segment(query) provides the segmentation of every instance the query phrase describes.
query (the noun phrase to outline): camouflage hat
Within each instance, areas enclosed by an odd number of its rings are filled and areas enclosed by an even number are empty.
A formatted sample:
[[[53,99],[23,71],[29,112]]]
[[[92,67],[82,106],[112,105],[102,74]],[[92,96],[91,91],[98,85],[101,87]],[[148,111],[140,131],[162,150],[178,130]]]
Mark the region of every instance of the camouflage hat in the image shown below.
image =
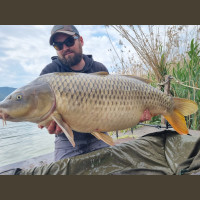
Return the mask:
[[[50,45],[54,44],[53,43],[54,36],[58,33],[63,33],[68,35],[72,35],[76,34],[79,35],[79,33],[75,26],[73,25],[54,25],[54,27],[52,28],[50,40],[49,41]]]

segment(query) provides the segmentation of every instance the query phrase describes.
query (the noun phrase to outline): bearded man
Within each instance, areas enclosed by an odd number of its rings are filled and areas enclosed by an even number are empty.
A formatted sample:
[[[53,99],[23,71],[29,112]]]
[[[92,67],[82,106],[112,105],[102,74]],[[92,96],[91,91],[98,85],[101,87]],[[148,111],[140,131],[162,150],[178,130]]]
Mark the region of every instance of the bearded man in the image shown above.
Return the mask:
[[[90,73],[102,71],[108,72],[107,68],[101,63],[94,61],[91,55],[83,55],[82,49],[84,42],[78,31],[74,25],[55,25],[52,29],[49,43],[56,49],[57,56],[52,57],[52,63],[48,64],[42,71],[40,75],[56,72],[69,72]],[[73,147],[65,135],[55,121],[52,121],[47,129],[50,134],[55,134],[55,150],[54,157],[56,161],[78,155],[83,154],[103,148],[108,147],[108,145],[101,140],[99,140],[90,133],[84,133],[84,134],[74,131],[74,140],[77,146]],[[146,110],[141,119],[141,121],[147,120],[151,118],[150,113]],[[39,128],[44,128],[40,126]]]

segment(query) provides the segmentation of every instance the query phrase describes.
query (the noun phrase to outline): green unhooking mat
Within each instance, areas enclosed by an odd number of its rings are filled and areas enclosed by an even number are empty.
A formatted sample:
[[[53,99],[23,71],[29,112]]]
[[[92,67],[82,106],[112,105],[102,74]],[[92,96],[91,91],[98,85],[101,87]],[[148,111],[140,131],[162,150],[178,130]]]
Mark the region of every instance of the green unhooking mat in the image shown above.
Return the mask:
[[[173,131],[164,130],[165,131],[149,134],[142,137],[140,139],[134,140],[111,147],[99,150],[86,154],[63,160],[40,167],[36,167],[30,170],[22,170],[18,175],[167,175],[200,174],[200,138],[188,135],[180,135]]]

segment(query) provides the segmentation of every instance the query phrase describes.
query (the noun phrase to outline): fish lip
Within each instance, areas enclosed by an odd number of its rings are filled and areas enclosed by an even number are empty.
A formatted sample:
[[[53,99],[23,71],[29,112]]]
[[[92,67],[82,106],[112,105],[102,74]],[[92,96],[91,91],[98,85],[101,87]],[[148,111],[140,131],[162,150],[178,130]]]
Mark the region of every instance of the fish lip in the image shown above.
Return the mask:
[[[0,111],[0,119],[7,120],[7,119],[11,119],[10,115],[7,114],[7,113]]]
[[[11,121],[12,119],[7,113],[0,111],[0,119],[4,120],[1,122],[3,122],[3,126],[7,124],[6,121],[9,120]]]

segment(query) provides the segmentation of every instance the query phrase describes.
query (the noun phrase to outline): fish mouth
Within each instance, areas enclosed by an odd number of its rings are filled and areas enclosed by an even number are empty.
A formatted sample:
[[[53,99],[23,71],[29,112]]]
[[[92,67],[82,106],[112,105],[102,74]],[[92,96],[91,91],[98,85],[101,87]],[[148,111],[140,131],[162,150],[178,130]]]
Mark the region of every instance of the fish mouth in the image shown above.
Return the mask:
[[[0,112],[0,119],[4,120],[3,121],[3,126],[6,125],[6,120],[10,118],[10,116],[8,114],[4,113],[1,111]]]

